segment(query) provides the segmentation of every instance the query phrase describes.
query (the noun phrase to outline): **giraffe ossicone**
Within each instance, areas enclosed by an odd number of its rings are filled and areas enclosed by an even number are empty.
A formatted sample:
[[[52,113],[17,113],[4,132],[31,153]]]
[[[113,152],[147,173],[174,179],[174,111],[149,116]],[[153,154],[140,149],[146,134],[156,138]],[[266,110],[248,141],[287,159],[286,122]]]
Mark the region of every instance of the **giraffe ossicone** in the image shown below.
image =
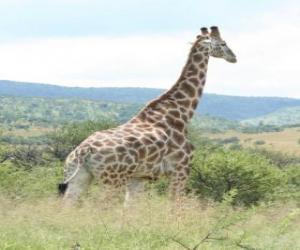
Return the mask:
[[[193,146],[187,138],[187,125],[194,113],[202,94],[206,79],[207,67],[210,56],[224,59],[232,63],[237,62],[234,54],[221,37],[218,27],[212,26],[210,33],[206,27],[201,29],[201,33],[193,44],[186,63],[176,83],[168,90],[159,97],[151,101],[135,116],[127,122],[115,128],[94,133],[86,139],[69,154],[65,162],[64,173],[64,182],[58,186],[66,202],[73,202],[77,200],[83,191],[87,189],[92,179],[101,179],[103,183],[118,187],[126,184],[126,201],[142,190],[143,184],[146,180],[154,180],[163,174],[170,178],[170,192],[173,197],[180,196],[184,193],[185,186],[190,170],[189,166],[192,156]]]

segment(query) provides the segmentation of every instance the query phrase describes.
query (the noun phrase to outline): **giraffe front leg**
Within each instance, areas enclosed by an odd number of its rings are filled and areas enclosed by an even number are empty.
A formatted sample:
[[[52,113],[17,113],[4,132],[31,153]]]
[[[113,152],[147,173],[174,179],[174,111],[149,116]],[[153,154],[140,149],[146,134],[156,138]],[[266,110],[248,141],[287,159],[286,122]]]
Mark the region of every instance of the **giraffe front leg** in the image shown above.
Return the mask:
[[[186,142],[184,145],[183,150],[181,149],[177,151],[170,155],[168,159],[166,161],[167,165],[166,163],[165,171],[170,180],[169,191],[169,195],[172,200],[175,200],[179,198],[184,196],[185,194],[186,185],[190,170],[190,165],[192,158],[192,146],[190,142]]]
[[[187,179],[188,179],[189,167],[185,165],[178,164],[175,168],[170,175],[170,178],[169,195],[172,201],[173,200],[177,200],[179,199],[185,195]]]

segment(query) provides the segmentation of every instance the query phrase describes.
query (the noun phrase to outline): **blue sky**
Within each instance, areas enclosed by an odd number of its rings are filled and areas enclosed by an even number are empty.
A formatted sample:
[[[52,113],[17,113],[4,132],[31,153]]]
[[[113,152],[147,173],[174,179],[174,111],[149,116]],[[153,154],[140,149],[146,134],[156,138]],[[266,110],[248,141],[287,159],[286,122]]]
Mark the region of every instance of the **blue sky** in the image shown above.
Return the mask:
[[[234,66],[219,60],[211,60],[209,66],[207,92],[224,94],[256,96],[287,96],[300,98],[300,91],[298,59],[300,52],[300,3],[295,0],[280,1],[276,0],[253,1],[245,0],[236,1],[230,0],[217,1],[187,0],[183,1],[157,0],[107,1],[85,0],[0,0],[0,79],[5,79],[58,84],[70,86],[133,86],[169,88],[177,78],[186,59],[190,44],[203,25],[207,26],[216,25],[220,26],[224,38],[238,56],[238,63]]]

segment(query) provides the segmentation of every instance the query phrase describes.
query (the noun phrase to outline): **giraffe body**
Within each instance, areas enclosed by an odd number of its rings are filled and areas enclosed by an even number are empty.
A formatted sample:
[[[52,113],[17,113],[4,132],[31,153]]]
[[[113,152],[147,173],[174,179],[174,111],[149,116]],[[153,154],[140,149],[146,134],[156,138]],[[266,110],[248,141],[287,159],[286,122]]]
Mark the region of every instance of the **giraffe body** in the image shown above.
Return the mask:
[[[185,138],[183,134],[176,132],[176,139],[173,140],[170,136],[171,131],[167,131],[161,126],[167,126],[167,122],[161,122],[160,126],[154,126],[150,124],[142,122],[138,119],[134,119],[114,129],[94,133],[80,144],[74,151],[70,153],[66,160],[65,176],[70,178],[69,185],[66,195],[75,198],[87,187],[92,178],[101,179],[103,183],[118,187],[124,185],[130,185],[131,182],[150,180],[154,180],[162,175],[166,175],[177,181],[176,189],[181,188],[183,191],[184,185],[177,186],[180,183],[184,183],[187,177],[189,169],[187,164],[191,155],[192,146]],[[82,183],[80,188],[72,192],[72,186],[78,186],[78,183]]]
[[[210,37],[206,29],[202,29],[202,35],[198,36],[196,41],[193,45],[186,64],[178,80],[173,87],[156,99],[152,101],[134,117],[126,123],[116,128],[94,133],[85,140],[73,151],[68,156],[65,163],[64,182],[67,186],[61,190],[66,192],[63,199],[75,201],[88,186],[92,178],[101,179],[104,183],[118,187],[123,185],[127,186],[127,199],[137,191],[142,189],[142,183],[146,180],[154,180],[163,175],[170,177],[170,189],[173,197],[182,194],[189,174],[189,166],[192,156],[193,145],[187,140],[187,124],[193,115],[204,87],[209,56],[221,57],[231,62],[235,62],[235,56],[220,37],[217,27],[212,27]],[[206,41],[210,38],[211,42]]]

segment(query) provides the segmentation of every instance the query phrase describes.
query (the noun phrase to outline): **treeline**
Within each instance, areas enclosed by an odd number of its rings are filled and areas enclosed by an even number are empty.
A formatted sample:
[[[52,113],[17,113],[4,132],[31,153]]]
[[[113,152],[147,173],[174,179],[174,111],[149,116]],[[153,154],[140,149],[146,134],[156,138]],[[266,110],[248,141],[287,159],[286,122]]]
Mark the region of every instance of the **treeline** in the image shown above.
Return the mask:
[[[53,98],[73,98],[80,99],[99,100],[107,102],[128,103],[142,105],[161,94],[164,90],[160,89],[144,88],[89,88],[67,87],[43,84],[37,84],[7,81],[0,81],[0,95],[6,96],[5,95],[25,97],[42,97],[50,99]],[[298,110],[299,112],[300,99],[269,97],[251,97],[231,96],[211,94],[204,94],[204,95],[198,108],[198,113],[203,115],[207,114],[231,120],[235,120],[239,121],[263,116],[283,108],[298,106]],[[294,116],[288,116],[292,118]]]
[[[29,131],[43,129],[55,129],[63,124],[82,121],[113,120],[119,123],[125,122],[138,112],[141,107],[141,105],[87,100],[68,98],[60,99],[17,97],[2,97],[0,100],[0,122],[1,126],[0,131],[0,142],[4,142],[12,144],[43,144],[47,140],[42,136],[33,135],[29,137],[25,137],[20,133],[13,133],[18,130]],[[192,122],[193,126],[202,132],[219,133],[229,130],[234,130],[246,133],[256,133],[282,131],[285,127],[279,127],[272,125],[266,125],[261,122],[258,126],[246,125],[241,125],[239,122],[209,115],[200,115],[196,114]],[[1,134],[1,129],[7,132]]]
[[[84,100],[80,100],[71,98],[59,99],[36,98],[16,97],[1,97],[0,102],[1,109],[0,112],[0,122],[4,128],[8,130],[21,129],[29,129],[34,126],[43,127],[55,127],[67,122],[76,122],[88,120],[111,119],[121,122],[126,120],[139,110],[139,105],[129,104],[122,104],[110,102]]]

